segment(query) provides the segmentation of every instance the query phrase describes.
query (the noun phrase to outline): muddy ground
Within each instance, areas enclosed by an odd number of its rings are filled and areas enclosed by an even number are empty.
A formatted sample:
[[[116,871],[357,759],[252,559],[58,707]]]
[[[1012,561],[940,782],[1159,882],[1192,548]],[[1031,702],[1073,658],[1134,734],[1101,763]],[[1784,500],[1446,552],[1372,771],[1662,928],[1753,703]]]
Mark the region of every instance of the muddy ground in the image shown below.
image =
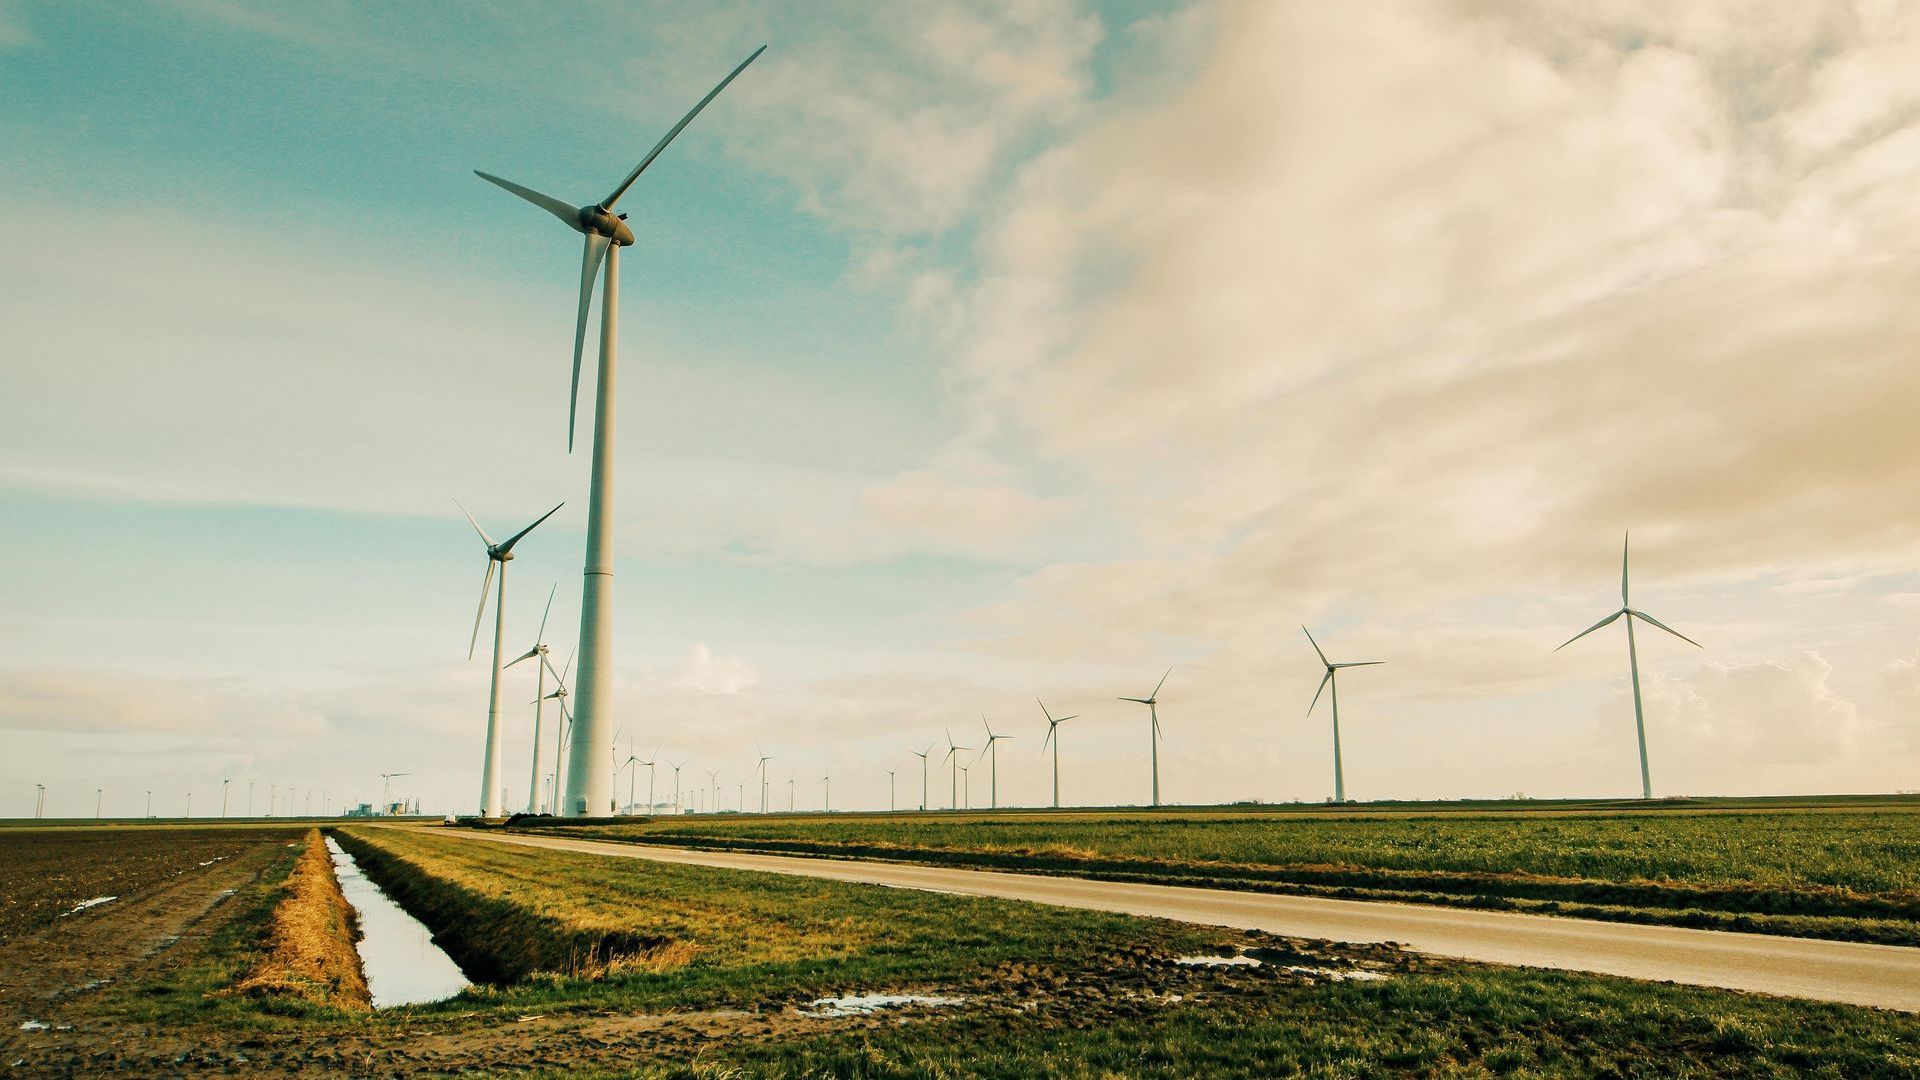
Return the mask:
[[[1377,977],[1411,969],[1420,962],[1391,948],[1328,948],[1250,933],[1236,952],[1262,962],[1219,966],[1189,965],[1144,948],[1112,952],[1088,970],[1065,971],[1020,962],[931,988],[845,986],[841,993],[914,991],[966,998],[964,1005],[936,1008],[912,1006],[853,1016],[820,1015],[803,1000],[772,1000],[741,1010],[649,1013],[575,1011],[553,1016],[517,1017],[476,1013],[382,1014],[360,1020],[257,1016],[253,1021],[141,1022],[126,1003],[205,959],[217,930],[240,914],[231,896],[275,865],[285,866],[287,837],[252,837],[225,858],[201,866],[207,855],[195,848],[187,871],[161,874],[124,898],[19,934],[0,953],[0,1075],[93,1077],[246,1076],[432,1076],[473,1072],[621,1066],[691,1057],[713,1042],[868,1029],[964,1013],[971,1022],[1003,1020],[1031,1031],[1086,1027],[1118,1017],[1269,993],[1283,985],[1351,977]]]

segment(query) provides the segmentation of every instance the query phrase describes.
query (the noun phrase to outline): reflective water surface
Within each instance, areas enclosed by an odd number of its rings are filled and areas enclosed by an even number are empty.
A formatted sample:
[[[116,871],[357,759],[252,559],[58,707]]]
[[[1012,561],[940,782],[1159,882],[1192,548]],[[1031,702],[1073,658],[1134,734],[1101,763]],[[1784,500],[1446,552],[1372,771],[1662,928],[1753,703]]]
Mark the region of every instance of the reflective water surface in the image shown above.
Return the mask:
[[[432,939],[427,927],[404,910],[359,871],[353,859],[329,836],[326,841],[341,889],[358,914],[363,937],[357,945],[374,1007],[380,1008],[437,1001],[452,996],[468,985],[467,979],[450,957]]]

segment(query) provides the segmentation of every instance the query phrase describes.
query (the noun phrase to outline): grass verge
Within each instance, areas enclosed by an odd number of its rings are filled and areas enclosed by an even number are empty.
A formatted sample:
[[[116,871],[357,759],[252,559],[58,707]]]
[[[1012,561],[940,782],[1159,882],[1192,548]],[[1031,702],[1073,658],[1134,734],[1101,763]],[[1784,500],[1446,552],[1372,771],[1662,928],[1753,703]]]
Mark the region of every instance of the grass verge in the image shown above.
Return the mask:
[[[359,935],[357,916],[341,892],[322,833],[311,829],[284,885],[284,893],[268,919],[258,959],[246,975],[235,983],[231,992],[259,997],[286,997],[352,1012],[371,1009],[370,997],[355,945]]]

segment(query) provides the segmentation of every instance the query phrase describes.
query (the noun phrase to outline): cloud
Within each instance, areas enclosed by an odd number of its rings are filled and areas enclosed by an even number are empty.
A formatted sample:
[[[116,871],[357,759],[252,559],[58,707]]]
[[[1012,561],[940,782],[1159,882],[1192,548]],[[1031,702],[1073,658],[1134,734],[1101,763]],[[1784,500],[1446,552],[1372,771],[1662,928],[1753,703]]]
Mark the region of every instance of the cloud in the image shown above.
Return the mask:
[[[677,686],[692,689],[704,694],[737,695],[757,685],[759,678],[753,668],[734,655],[715,655],[704,642],[697,642],[690,648],[688,659],[675,682]]]
[[[22,731],[73,733],[220,735],[251,740],[262,728],[286,736],[313,735],[324,729],[324,719],[312,708],[288,703],[282,695],[230,679],[182,679],[146,676],[110,670],[71,668],[41,670],[0,668],[0,728]]]

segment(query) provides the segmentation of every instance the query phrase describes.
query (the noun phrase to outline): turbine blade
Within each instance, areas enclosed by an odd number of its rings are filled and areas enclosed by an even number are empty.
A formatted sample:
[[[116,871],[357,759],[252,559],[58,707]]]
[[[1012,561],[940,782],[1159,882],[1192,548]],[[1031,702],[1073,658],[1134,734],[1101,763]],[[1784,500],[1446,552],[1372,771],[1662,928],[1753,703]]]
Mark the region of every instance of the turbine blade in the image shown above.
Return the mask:
[[[1629,609],[1628,614],[1638,618],[1679,638],[1700,648],[1705,648],[1697,642],[1676,631],[1643,612]]]
[[[532,523],[505,541],[500,546],[500,550],[503,555],[511,551],[517,542],[564,506],[564,502],[558,504]]]
[[[1622,575],[1621,590],[1623,608],[1631,607],[1628,593],[1628,551],[1630,540],[1630,530],[1623,535]]]
[[[1310,643],[1321,660],[1324,666],[1330,666],[1330,663],[1307,628],[1303,624],[1302,629],[1308,638]]]
[[[1578,640],[1582,637],[1608,625],[1626,613],[1626,608],[1612,614],[1571,638],[1553,651],[1558,651]]]
[[[609,211],[655,159],[728,84],[736,77],[767,48],[763,45],[746,58],[687,113],[655,146],[601,205]]]
[[[544,630],[554,597],[557,590],[557,581],[550,589],[549,599],[544,610],[539,632],[536,638],[536,645],[544,643]]]
[[[483,171],[473,170],[477,176],[510,192],[552,214],[577,231],[581,228],[579,218],[579,207]]]
[[[560,679],[564,684],[566,676],[570,671],[571,665],[577,653],[577,644],[570,652],[568,660],[563,669]]]
[[[470,646],[469,661],[473,658],[474,651],[477,646],[477,635],[481,625],[495,567],[495,560],[489,556],[485,577],[483,581],[483,589],[476,615]]]
[[[1369,662],[1347,662],[1328,665],[1332,668],[1338,669],[1362,666],[1373,666],[1383,664],[1385,661],[1373,661]]]
[[[459,502],[455,498],[456,505],[467,519],[486,544],[491,548],[494,545],[491,539]]]
[[[1120,697],[1119,700],[1145,704],[1151,704],[1151,702],[1147,699],[1128,697]]]
[[[529,658],[537,656],[539,652],[537,647],[508,662],[504,667],[511,667]]]
[[[1161,680],[1156,685],[1148,700],[1153,701],[1157,700],[1157,696],[1171,672],[1171,667],[1169,667]]]
[[[1061,717],[1054,720],[1054,724],[1064,723],[1065,721],[1077,718],[1077,714]]]
[[[1043,754],[1053,739],[1055,730],[1057,723],[1050,723],[1040,749]]]
[[[585,238],[576,329],[576,339],[572,370],[572,380],[569,403],[568,452],[572,452],[577,419],[577,404],[584,339],[592,298],[600,267],[612,240],[598,233],[588,233]]]
[[[1333,670],[1330,666],[1323,676],[1322,681],[1308,710],[1308,715],[1311,715],[1327,685],[1334,678]]]

